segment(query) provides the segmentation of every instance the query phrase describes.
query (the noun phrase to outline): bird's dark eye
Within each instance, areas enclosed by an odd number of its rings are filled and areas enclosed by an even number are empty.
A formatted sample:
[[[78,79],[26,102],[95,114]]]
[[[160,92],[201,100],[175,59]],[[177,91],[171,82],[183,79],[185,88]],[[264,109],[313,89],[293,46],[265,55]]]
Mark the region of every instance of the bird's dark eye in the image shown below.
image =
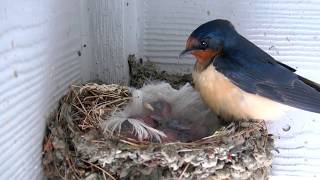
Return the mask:
[[[206,49],[208,47],[208,43],[205,41],[201,41],[200,44],[201,49]]]

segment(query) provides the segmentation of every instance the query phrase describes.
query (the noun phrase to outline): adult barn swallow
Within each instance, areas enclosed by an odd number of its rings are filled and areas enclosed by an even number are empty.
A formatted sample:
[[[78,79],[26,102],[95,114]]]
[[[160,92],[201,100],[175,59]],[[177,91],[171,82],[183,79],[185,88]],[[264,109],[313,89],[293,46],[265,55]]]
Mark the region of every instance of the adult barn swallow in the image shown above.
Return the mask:
[[[272,120],[293,107],[317,113],[320,113],[320,85],[296,74],[295,69],[276,60],[254,44],[239,34],[234,27],[229,21],[217,19],[203,24],[192,32],[187,41],[185,50],[181,52],[180,56],[189,53],[195,56],[196,62],[194,70],[192,75],[195,86],[204,101],[215,113],[223,118],[227,119],[246,120],[251,119],[262,120]]]

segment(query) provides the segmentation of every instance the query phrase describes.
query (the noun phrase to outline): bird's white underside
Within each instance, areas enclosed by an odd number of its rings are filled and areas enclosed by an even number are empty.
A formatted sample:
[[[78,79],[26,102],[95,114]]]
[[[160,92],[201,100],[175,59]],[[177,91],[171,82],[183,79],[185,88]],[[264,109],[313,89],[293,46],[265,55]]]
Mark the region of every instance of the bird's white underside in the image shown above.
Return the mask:
[[[292,109],[290,107],[268,99],[257,95],[245,92],[235,85],[227,78],[222,74],[216,70],[215,70],[214,66],[210,65],[203,71],[194,71],[192,76],[195,84],[196,89],[199,91],[203,99],[207,105],[211,107],[212,110],[222,117],[226,119],[232,118],[245,120],[249,119],[264,120],[271,121],[269,120],[274,120],[281,116],[287,110]]]

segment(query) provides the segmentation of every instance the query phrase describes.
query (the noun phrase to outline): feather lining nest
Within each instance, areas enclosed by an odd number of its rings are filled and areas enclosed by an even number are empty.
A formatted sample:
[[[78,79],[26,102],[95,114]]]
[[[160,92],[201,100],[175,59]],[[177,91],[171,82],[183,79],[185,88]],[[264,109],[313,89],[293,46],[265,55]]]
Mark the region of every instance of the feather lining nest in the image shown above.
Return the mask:
[[[144,111],[142,104],[145,99],[139,99],[139,92],[149,92],[147,91],[139,91],[123,86],[113,84],[109,85],[89,83],[81,86],[72,86],[67,94],[62,98],[56,111],[49,120],[47,133],[44,141],[43,152],[43,162],[45,173],[49,179],[169,179],[267,179],[272,160],[272,152],[274,148],[273,138],[268,133],[264,122],[255,122],[231,123],[224,127],[220,127],[207,136],[190,142],[160,142],[166,134],[134,118],[128,118],[128,114],[140,113]],[[121,129],[125,126],[124,121],[128,122],[134,127],[132,134],[139,138],[132,138],[122,134]],[[172,103],[182,103],[173,98],[182,92],[177,91],[172,96]],[[190,102],[199,103],[200,99],[196,94]],[[145,141],[153,137],[158,141]],[[164,84],[159,84],[166,88],[171,88]],[[184,87],[183,91],[189,91],[188,87]],[[158,93],[158,97],[168,96]],[[135,102],[140,105],[132,107]],[[149,89],[155,86],[151,84]],[[149,99],[148,95],[143,98]],[[182,111],[183,107],[177,111]],[[205,107],[201,111],[206,111]]]

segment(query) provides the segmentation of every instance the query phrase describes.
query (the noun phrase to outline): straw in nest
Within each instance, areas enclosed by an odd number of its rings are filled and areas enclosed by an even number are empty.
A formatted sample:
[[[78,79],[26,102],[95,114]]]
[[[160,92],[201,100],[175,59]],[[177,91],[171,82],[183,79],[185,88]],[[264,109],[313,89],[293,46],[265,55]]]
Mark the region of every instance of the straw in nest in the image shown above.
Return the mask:
[[[168,179],[266,179],[272,160],[273,141],[272,136],[268,135],[265,124],[261,122],[232,123],[216,131],[210,136],[188,143],[175,142],[169,143],[154,143],[146,141],[140,141],[133,138],[103,132],[101,125],[112,112],[122,111],[131,99],[131,93],[128,87],[116,85],[101,85],[88,83],[82,86],[72,86],[67,94],[61,99],[60,104],[56,112],[49,122],[47,134],[44,143],[44,156],[43,161],[46,175],[51,179]]]

